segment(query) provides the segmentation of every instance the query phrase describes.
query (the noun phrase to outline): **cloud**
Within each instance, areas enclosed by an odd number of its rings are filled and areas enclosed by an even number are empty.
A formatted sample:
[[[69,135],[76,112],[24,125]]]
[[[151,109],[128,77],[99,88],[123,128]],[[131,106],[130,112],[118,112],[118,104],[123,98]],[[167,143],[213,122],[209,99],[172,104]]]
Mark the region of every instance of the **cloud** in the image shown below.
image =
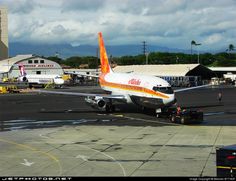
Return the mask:
[[[52,28],[52,33],[59,35],[62,35],[66,33],[68,31],[63,27],[65,26],[60,25],[56,25],[56,26]]]
[[[92,11],[97,10],[103,6],[105,1],[103,0],[73,0],[67,1],[69,0],[63,0],[61,4],[61,6],[62,12],[75,11]]]
[[[16,1],[14,0],[3,0],[2,4],[7,6],[11,8],[8,8],[10,13],[17,14],[27,14],[33,11],[36,6],[38,6],[38,4],[32,0],[33,1],[23,0]]]
[[[208,36],[204,42],[204,44],[210,45],[220,43],[223,38],[224,37],[220,34],[214,34],[209,36]]]
[[[144,40],[151,44],[159,45],[174,48],[178,48],[189,49],[189,44],[192,39],[202,43],[201,49],[208,50],[210,44],[214,49],[218,49],[229,42],[236,42],[236,26],[235,22],[236,12],[236,0],[212,0],[157,0],[153,1],[147,0],[60,0],[43,0],[39,1],[33,0],[2,0],[2,4],[7,5],[9,12],[9,31],[10,41],[25,41],[37,43],[59,43],[82,44],[97,44],[97,33],[102,31],[107,44],[139,44]]]

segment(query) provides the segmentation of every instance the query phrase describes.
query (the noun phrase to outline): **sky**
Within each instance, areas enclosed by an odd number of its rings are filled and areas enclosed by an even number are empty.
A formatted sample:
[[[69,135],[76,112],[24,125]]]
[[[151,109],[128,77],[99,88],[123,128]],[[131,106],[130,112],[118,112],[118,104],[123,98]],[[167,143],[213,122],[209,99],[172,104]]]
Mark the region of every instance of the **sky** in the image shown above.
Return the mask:
[[[192,39],[197,43],[201,43],[198,50],[209,51],[215,51],[219,49],[227,49],[230,43],[236,46],[236,0],[0,0],[0,5],[8,6],[8,16],[9,42],[23,42],[39,44],[55,44],[68,43],[75,47],[83,44],[92,45],[97,45],[98,40],[97,36],[98,32],[102,32],[106,45],[138,45],[145,41],[150,45],[155,45],[172,48],[186,49],[190,49]]]

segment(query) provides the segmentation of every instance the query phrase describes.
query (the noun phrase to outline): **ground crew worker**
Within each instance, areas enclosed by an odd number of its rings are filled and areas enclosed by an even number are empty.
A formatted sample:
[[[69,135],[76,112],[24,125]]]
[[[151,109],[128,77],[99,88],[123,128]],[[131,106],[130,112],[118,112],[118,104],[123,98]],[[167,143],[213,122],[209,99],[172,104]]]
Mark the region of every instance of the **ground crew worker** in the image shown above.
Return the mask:
[[[222,93],[220,91],[218,94],[218,99],[220,103],[222,99]]]
[[[180,115],[181,111],[181,107],[179,106],[177,106],[177,115]]]

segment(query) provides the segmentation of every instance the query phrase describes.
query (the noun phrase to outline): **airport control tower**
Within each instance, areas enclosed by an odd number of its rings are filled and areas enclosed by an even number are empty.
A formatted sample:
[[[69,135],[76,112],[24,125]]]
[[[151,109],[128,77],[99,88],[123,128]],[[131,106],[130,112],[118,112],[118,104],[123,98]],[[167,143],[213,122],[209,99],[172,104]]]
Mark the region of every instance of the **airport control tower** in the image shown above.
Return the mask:
[[[7,9],[6,7],[0,6],[0,60],[7,59],[8,57],[8,22],[7,13]]]

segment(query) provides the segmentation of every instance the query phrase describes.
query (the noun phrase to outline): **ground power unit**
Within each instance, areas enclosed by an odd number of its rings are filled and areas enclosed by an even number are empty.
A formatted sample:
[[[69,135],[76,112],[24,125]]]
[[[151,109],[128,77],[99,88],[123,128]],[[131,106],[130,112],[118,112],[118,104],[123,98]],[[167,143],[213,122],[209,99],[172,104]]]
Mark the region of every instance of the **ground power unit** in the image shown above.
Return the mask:
[[[216,148],[216,161],[217,167],[216,165],[217,171],[217,177],[236,177],[236,145],[231,145],[227,146]]]

